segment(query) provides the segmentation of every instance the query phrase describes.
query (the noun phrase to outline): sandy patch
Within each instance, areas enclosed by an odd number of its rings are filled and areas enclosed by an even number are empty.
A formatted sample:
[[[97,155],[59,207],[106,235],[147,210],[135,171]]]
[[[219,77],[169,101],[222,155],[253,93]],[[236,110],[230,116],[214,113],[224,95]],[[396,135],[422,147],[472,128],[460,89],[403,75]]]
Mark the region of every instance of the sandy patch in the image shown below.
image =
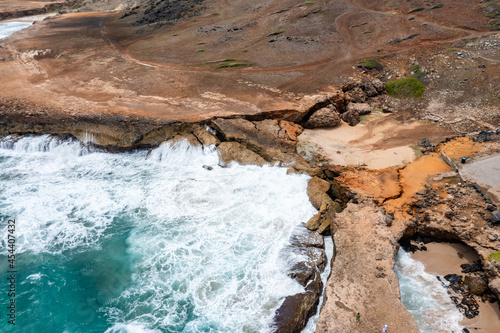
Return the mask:
[[[321,153],[330,160],[332,164],[339,165],[364,165],[371,169],[379,169],[407,164],[416,158],[414,150],[408,146],[374,149],[375,145],[380,146],[380,142],[386,138],[388,133],[397,128],[400,131],[412,130],[419,126],[419,122],[414,122],[407,125],[389,121],[380,124],[374,128],[370,124],[370,120],[365,120],[356,126],[352,127],[345,123],[335,128],[306,130],[299,136],[299,142],[298,147],[299,153],[304,150],[307,156],[309,152],[307,147],[313,146],[318,148]]]

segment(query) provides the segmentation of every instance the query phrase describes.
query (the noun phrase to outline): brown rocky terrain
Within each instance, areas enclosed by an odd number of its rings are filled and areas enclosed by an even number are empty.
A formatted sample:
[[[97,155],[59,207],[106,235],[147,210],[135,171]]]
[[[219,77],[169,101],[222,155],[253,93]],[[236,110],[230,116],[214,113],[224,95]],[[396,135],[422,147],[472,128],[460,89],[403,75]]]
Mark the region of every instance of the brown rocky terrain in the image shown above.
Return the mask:
[[[478,0],[408,1],[318,1],[314,2],[265,0],[257,3],[219,0],[165,2],[117,1],[68,1],[62,12],[0,41],[0,135],[49,133],[74,136],[83,141],[110,150],[148,148],[169,140],[187,139],[191,144],[216,144],[223,167],[233,161],[243,164],[279,163],[290,166],[289,172],[303,172],[313,176],[308,193],[318,212],[307,224],[313,241],[318,233],[332,234],[336,249],[317,332],[376,331],[388,323],[392,331],[417,332],[417,326],[400,301],[399,286],[393,267],[399,241],[418,235],[462,242],[476,251],[484,268],[480,277],[488,282],[488,294],[500,298],[500,265],[489,259],[491,253],[500,251],[499,227],[496,223],[498,204],[481,189],[489,186],[463,180],[455,162],[464,156],[471,159],[499,152],[498,133],[490,131],[488,140],[453,136],[499,128],[500,120],[498,85],[500,52],[496,7]],[[307,287],[306,292],[287,299],[274,318],[279,332],[300,331],[315,310],[321,288],[318,276],[324,265],[319,243],[308,240],[300,251],[308,252],[315,267],[297,267],[289,274]],[[385,82],[412,77],[425,84],[422,99],[396,99],[385,93]],[[2,19],[31,14],[30,10],[47,11],[44,1],[4,1],[0,10]],[[354,325],[355,312],[363,312],[362,324]]]

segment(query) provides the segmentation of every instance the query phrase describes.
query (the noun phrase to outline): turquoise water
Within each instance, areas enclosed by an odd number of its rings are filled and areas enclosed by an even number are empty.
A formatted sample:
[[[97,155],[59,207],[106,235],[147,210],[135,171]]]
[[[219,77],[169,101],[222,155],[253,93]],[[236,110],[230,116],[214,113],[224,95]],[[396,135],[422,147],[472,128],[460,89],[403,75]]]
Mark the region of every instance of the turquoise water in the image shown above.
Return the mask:
[[[78,142],[62,142],[48,136],[18,139],[9,138],[0,140],[0,272],[4,284],[0,298],[1,304],[8,304],[7,220],[16,218],[16,327],[7,323],[7,309],[1,311],[0,332],[266,332],[276,310],[286,296],[304,291],[302,287],[286,276],[284,264],[279,255],[295,226],[311,217],[315,212],[306,195],[307,176],[287,174],[284,168],[233,165],[230,169],[217,167],[218,157],[213,147],[194,148],[182,142],[174,146],[166,144],[152,151],[117,154],[90,152]],[[212,171],[204,170],[203,165],[214,166]]]
[[[426,273],[424,264],[413,259],[410,254],[402,249],[400,249],[396,258],[395,272],[398,275],[402,302],[408,310],[414,317],[419,328],[422,333],[439,333],[462,332],[463,327],[459,324],[463,317],[450,298],[446,289],[440,281],[433,275]]]

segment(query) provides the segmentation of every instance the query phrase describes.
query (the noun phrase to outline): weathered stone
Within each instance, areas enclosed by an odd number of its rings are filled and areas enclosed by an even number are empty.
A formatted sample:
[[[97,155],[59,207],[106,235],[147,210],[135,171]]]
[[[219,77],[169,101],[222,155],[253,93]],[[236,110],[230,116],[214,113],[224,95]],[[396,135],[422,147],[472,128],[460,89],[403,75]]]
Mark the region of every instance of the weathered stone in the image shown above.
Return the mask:
[[[211,133],[206,129],[200,126],[196,126],[193,130],[193,134],[202,144],[206,146],[211,145],[216,145],[220,142],[216,136]]]
[[[355,111],[357,111],[359,115],[366,115],[371,113],[372,112],[372,108],[369,104],[365,103],[350,103],[347,105],[346,112]]]
[[[248,149],[242,145],[236,142],[222,142],[217,148],[218,153],[219,157],[219,165],[224,167],[229,165],[233,161],[238,163],[242,165],[256,165],[263,166],[267,162],[260,156],[254,152]]]
[[[310,201],[314,208],[318,210],[320,209],[323,199],[323,194],[330,190],[330,183],[318,177],[313,177],[308,181],[307,192]]]
[[[464,284],[467,285],[471,293],[475,295],[481,295],[485,293],[488,289],[488,287],[487,283],[483,278],[474,276],[465,276],[464,280]]]
[[[292,231],[292,235],[290,237],[289,244],[296,246],[309,246],[313,247],[324,248],[324,238],[318,233],[314,231],[307,229],[305,223],[301,223]]]
[[[376,89],[378,93],[382,93],[385,89],[385,85],[382,81],[378,79],[375,79],[371,81],[371,85]]]
[[[339,114],[333,110],[329,108],[325,107],[318,110],[314,112],[304,125],[304,127],[310,129],[314,128],[327,127],[333,127],[339,125],[341,121]]]
[[[345,122],[349,124],[350,126],[354,126],[358,124],[360,121],[361,120],[360,117],[359,113],[355,110],[351,110],[351,111],[343,113],[341,116],[341,119]]]
[[[432,147],[432,145],[429,139],[427,138],[423,138],[418,144],[419,147],[427,148]]]
[[[298,140],[298,136],[303,132],[303,128],[299,125],[294,123],[283,120],[279,122],[279,126],[280,126],[282,130],[284,130],[287,135],[289,140],[296,142]]]
[[[491,215],[492,215],[491,218],[491,223],[496,224],[500,223],[500,210],[496,210],[494,211],[493,211]]]
[[[390,229],[397,229],[396,223],[390,228],[378,223],[384,216],[373,203],[363,202],[357,205],[349,203],[344,211],[336,216],[332,224],[332,231],[335,247],[335,254],[331,272],[325,290],[325,301],[321,309],[316,329],[317,333],[336,332],[380,332],[384,324],[388,324],[391,330],[395,332],[416,333],[420,331],[414,319],[401,302],[398,278],[393,270],[397,244],[397,238]],[[354,319],[358,311],[361,315],[361,323],[356,325]],[[399,233],[403,234],[405,228],[403,223]]]
[[[359,87],[356,87],[351,90],[347,91],[345,94],[345,100],[348,104],[350,102],[361,103],[365,102],[367,100],[367,96],[363,90]]]
[[[332,221],[336,213],[342,211],[342,206],[338,203],[333,201],[328,195],[329,194],[324,193],[322,197],[322,204],[318,213],[314,216],[307,222],[306,227],[310,230],[315,230],[321,234],[329,234]]]
[[[363,86],[363,89],[367,96],[370,97],[374,97],[378,95],[379,93],[372,83],[370,82],[365,82]]]

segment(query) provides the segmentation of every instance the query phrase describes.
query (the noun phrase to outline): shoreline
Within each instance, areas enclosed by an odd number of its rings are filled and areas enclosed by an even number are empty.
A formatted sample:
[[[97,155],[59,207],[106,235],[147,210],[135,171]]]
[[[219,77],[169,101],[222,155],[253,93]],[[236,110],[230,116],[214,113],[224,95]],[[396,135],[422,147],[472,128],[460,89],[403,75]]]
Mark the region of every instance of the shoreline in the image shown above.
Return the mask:
[[[425,267],[425,271],[430,274],[443,276],[449,274],[456,274],[463,275],[460,264],[474,264],[472,263],[480,258],[472,249],[462,244],[456,243],[443,243],[432,242],[425,244],[427,251],[417,251],[411,254],[412,258],[423,263]],[[500,326],[500,313],[499,304],[480,300],[480,297],[475,297],[479,306],[479,315],[471,319],[464,318],[460,324],[474,330],[479,330],[483,333],[497,333]]]

